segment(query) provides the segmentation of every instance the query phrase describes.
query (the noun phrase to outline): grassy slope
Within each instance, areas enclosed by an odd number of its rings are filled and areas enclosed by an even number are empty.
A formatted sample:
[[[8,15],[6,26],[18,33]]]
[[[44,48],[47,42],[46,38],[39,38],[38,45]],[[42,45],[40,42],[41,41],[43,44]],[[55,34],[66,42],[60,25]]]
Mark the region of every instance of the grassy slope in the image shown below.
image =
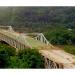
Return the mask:
[[[65,51],[74,55],[75,55],[75,45],[59,45],[58,47],[62,48],[63,50],[64,48],[64,52]]]

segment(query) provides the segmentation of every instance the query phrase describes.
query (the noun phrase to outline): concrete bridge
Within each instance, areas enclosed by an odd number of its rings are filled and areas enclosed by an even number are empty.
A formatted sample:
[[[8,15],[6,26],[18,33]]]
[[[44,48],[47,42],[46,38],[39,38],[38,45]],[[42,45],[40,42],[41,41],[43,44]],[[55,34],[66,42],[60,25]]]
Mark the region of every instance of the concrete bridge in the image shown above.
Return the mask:
[[[55,68],[53,69],[58,68],[75,68],[75,56],[71,54],[64,52],[64,50],[62,50],[59,48],[55,47],[48,42],[48,41],[42,33],[19,33],[14,31],[11,26],[7,26],[8,28],[8,30],[1,28],[4,26],[1,26],[0,31],[0,41],[3,41],[7,43],[11,46],[17,49],[16,50],[16,51],[21,50],[27,48],[31,48],[31,49],[35,48],[38,49],[39,53],[42,53],[40,54],[44,57],[45,63],[45,68],[53,68],[51,69]]]

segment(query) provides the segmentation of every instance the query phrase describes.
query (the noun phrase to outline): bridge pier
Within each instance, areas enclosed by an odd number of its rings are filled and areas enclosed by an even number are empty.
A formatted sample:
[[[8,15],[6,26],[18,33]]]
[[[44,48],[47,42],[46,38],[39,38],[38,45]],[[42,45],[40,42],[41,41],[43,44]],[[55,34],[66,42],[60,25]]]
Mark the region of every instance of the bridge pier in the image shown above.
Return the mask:
[[[57,63],[53,61],[48,59],[49,58],[44,57],[45,63],[46,64],[44,64],[46,69],[56,69],[63,68],[63,65],[59,63]]]

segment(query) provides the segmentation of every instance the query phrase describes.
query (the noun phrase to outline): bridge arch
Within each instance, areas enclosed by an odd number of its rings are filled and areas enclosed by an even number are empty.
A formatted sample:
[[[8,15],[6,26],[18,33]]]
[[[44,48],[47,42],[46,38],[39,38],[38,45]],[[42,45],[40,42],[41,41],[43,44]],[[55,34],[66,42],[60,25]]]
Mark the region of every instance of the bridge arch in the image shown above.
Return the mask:
[[[20,50],[25,48],[27,47],[23,44],[22,44],[18,41],[9,37],[5,35],[0,33],[0,41],[2,41],[13,47],[17,49],[21,49]]]
[[[45,55],[44,57],[43,55],[44,61],[45,68],[50,69],[55,69],[64,68],[64,65],[60,63],[58,63],[45,57]]]

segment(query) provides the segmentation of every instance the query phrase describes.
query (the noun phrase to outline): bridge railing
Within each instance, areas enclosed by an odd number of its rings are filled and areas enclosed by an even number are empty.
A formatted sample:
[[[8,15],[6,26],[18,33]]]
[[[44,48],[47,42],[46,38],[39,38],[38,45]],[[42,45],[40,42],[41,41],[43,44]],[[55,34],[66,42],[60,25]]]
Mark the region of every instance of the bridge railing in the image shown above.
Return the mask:
[[[40,41],[48,45],[50,44],[48,40],[47,40],[43,34],[44,33],[39,33],[35,38],[35,39]]]
[[[9,28],[6,30],[13,31],[14,31],[12,27],[13,26],[4,26],[0,25],[0,29]]]
[[[50,45],[50,43],[46,38],[43,33],[22,33],[25,37],[27,35],[28,36],[32,36],[34,39],[39,41],[48,45]]]

